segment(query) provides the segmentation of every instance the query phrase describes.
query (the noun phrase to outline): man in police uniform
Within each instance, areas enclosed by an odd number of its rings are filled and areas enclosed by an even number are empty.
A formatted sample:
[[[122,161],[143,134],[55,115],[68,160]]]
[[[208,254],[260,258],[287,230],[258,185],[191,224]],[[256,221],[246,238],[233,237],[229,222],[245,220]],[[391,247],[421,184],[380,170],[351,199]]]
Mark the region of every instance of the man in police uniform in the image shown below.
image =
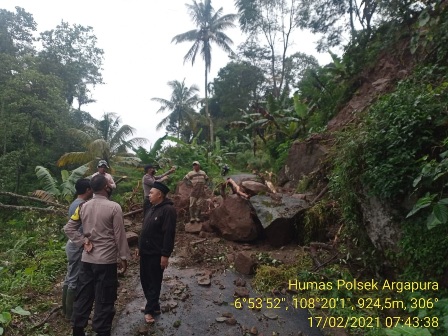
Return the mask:
[[[117,260],[120,260],[120,266],[124,274],[127,268],[127,260],[131,257],[124,228],[122,209],[118,203],[109,200],[110,187],[104,175],[99,174],[91,178],[90,185],[94,194],[92,199],[82,204],[75,212],[64,228],[65,233],[72,242],[78,246],[84,246],[77,286],[77,291],[73,309],[72,322],[73,336],[85,336],[84,329],[88,323],[90,313],[95,301],[95,308],[92,323],[92,327],[98,336],[111,336],[112,321],[115,314],[114,304],[117,298],[118,279],[117,268]],[[82,224],[83,233],[77,231]]]

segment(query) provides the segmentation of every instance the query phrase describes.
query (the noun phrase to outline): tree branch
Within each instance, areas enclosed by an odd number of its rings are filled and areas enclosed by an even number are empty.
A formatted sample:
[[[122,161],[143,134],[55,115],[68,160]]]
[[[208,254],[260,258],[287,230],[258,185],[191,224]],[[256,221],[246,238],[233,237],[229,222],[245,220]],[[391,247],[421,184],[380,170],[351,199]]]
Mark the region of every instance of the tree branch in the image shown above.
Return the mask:
[[[10,209],[24,211],[37,211],[55,213],[62,213],[63,211],[63,209],[62,209],[42,208],[29,206],[21,206],[9,205],[1,203],[0,204],[0,208]]]
[[[24,199],[32,201],[35,201],[47,204],[61,208],[67,208],[67,206],[65,205],[49,201],[47,201],[34,197],[22,195],[10,192],[0,191],[0,195],[4,195],[16,198]]]
[[[123,217],[127,217],[138,213],[143,212],[143,208],[139,209],[123,214]]]
[[[229,178],[227,178],[226,186],[227,185],[229,185],[231,188],[233,193],[245,199],[249,199],[250,197],[250,196],[242,191],[241,192],[241,188],[237,185],[233,179]]]

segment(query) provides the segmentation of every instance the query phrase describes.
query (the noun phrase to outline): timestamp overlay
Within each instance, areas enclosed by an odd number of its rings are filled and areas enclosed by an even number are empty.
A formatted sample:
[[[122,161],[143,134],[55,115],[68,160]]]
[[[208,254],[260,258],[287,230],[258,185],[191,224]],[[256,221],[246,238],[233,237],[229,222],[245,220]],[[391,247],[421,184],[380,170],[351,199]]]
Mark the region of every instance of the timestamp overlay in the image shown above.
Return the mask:
[[[430,314],[439,299],[437,295],[439,288],[438,282],[429,282],[379,281],[375,280],[361,281],[356,279],[349,281],[342,279],[330,282],[309,281],[303,282],[295,279],[289,280],[288,291],[298,294],[288,298],[284,297],[252,297],[236,298],[231,304],[237,309],[245,308],[258,310],[295,309],[317,309],[322,313],[308,317],[309,327],[314,328],[392,328],[403,326],[414,328],[438,328],[440,322],[438,316]],[[409,316],[409,311],[426,310],[426,316]],[[330,293],[340,293],[341,297],[331,297]],[[420,298],[418,293],[430,294]],[[415,297],[402,294],[415,293]],[[338,316],[333,312],[339,312]],[[411,297],[406,299],[402,297]]]

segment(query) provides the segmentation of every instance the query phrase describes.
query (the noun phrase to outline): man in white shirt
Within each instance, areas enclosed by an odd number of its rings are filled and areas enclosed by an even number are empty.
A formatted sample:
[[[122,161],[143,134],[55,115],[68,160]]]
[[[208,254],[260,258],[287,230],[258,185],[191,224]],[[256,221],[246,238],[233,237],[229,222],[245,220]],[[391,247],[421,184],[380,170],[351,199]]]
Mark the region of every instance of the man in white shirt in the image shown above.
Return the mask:
[[[96,173],[92,174],[90,178],[92,178],[97,175],[100,174],[104,175],[106,178],[108,187],[110,188],[110,195],[112,192],[112,190],[116,189],[116,185],[113,179],[113,177],[105,170],[109,169],[109,166],[106,160],[99,160],[97,167],[98,171]]]

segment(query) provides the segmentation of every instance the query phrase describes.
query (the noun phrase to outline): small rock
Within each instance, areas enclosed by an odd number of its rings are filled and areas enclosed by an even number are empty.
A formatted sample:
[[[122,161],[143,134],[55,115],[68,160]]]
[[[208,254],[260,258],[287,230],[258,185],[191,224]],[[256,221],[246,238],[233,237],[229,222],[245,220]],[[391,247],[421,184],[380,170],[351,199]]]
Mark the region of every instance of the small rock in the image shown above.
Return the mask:
[[[254,325],[249,331],[250,334],[254,335],[258,335],[258,330]]]
[[[220,316],[222,317],[217,317],[216,320],[217,322],[221,323],[226,321],[228,319],[225,317]]]
[[[229,318],[225,320],[225,323],[229,325],[235,325],[237,323],[236,319],[232,317],[233,318]]]
[[[211,281],[209,276],[203,276],[198,278],[197,277],[197,281],[198,285],[203,286],[209,286],[211,285]]]
[[[219,306],[223,305],[224,303],[224,301],[220,298],[221,299],[217,299],[213,300],[213,303]]]
[[[244,287],[236,287],[235,289],[234,296],[239,297],[249,297],[249,291]]]
[[[240,273],[245,275],[249,275],[253,274],[256,263],[252,256],[252,253],[245,251],[238,253],[238,255],[236,256],[234,264],[235,264],[235,269]]]
[[[233,316],[233,314],[229,312],[224,312],[226,313],[222,313],[222,316],[228,318],[232,318]]]
[[[178,305],[178,303],[176,301],[172,300],[171,300],[167,302],[167,306],[168,305],[170,309],[173,309],[177,307]]]
[[[263,313],[263,314],[266,318],[274,320],[278,319],[278,315],[272,312],[268,311],[266,312]]]
[[[246,281],[244,279],[240,278],[239,278],[235,280],[234,279],[234,284],[238,287],[245,287],[246,285]]]
[[[123,289],[122,288],[121,293],[127,293],[127,289]]]
[[[187,223],[185,226],[185,232],[190,233],[197,234],[202,231],[202,224],[200,223]]]
[[[218,237],[214,238],[211,240],[211,241],[216,244],[217,243],[218,243],[222,240]]]
[[[226,288],[223,284],[220,284],[219,287],[220,290],[222,290]]]
[[[178,320],[173,323],[173,327],[177,328],[180,327],[181,323],[181,322],[182,321]]]

